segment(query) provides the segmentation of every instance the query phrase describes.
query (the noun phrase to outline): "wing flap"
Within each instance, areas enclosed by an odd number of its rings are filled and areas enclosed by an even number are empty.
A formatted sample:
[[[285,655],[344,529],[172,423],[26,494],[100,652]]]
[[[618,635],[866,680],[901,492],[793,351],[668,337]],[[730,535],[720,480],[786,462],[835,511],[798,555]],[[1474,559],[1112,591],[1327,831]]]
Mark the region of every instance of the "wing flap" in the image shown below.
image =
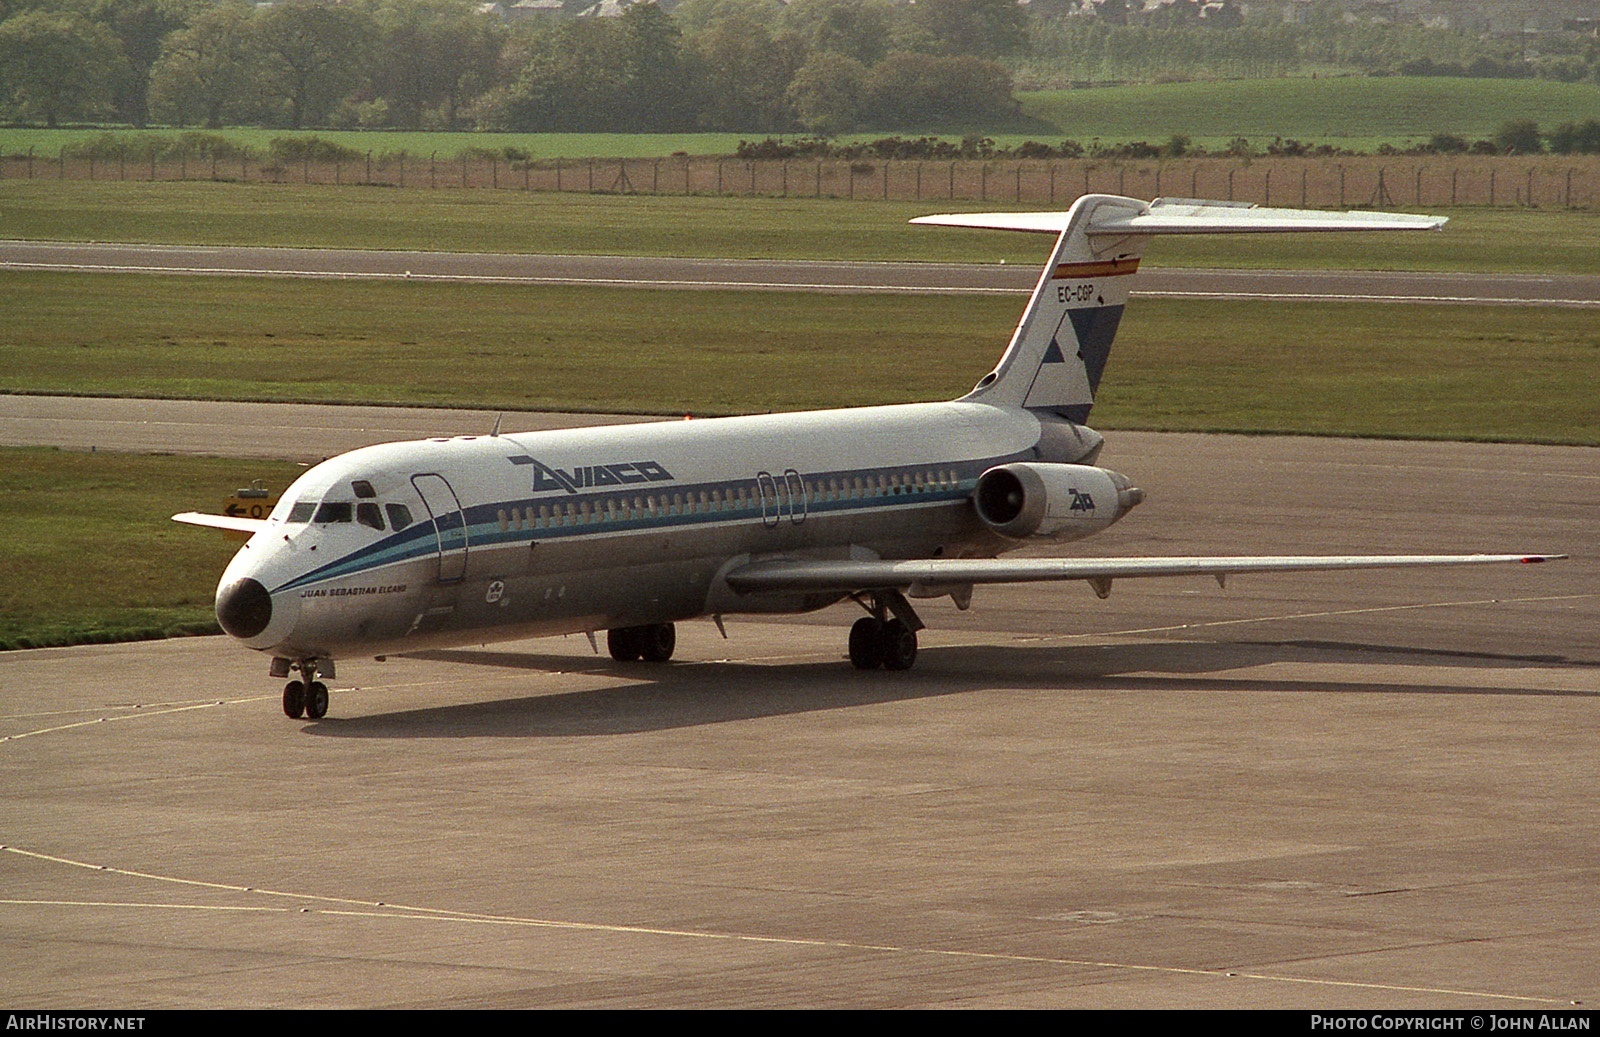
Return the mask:
[[[947,585],[1089,580],[1196,575],[1228,576],[1236,574],[1498,564],[1538,563],[1567,557],[1562,555],[1471,554],[1467,555],[1359,556],[1263,556],[995,559],[934,559],[909,561],[797,560],[755,562],[730,571],[725,577],[729,586],[739,593],[786,592],[845,592],[909,587],[913,584]]]

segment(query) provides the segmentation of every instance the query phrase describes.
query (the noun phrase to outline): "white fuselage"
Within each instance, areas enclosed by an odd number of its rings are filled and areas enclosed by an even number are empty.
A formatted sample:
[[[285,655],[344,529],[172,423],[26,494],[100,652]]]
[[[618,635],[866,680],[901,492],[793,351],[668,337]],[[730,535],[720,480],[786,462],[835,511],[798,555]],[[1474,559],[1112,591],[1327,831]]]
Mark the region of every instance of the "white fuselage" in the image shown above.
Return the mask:
[[[712,614],[805,611],[838,601],[840,593],[742,594],[721,579],[733,567],[768,558],[888,559],[990,557],[1017,544],[990,531],[975,514],[970,495],[983,472],[1015,461],[1092,462],[1102,439],[1085,426],[1042,420],[1029,411],[967,401],[402,442],[365,448],[322,462],[289,487],[267,523],[236,555],[219,583],[219,615],[224,591],[244,580],[257,581],[270,597],[270,619],[242,643],[284,658],[334,658],[665,622]]]

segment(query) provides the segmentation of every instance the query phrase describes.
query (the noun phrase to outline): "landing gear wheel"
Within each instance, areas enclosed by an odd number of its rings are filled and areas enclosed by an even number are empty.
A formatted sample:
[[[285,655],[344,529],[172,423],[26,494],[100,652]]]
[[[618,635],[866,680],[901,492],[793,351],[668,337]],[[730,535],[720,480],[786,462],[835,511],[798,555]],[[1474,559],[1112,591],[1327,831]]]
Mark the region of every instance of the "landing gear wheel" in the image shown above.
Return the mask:
[[[849,657],[853,666],[860,670],[873,670],[883,665],[883,631],[886,625],[878,619],[868,616],[857,620],[851,629],[848,644]]]
[[[326,715],[329,705],[329,699],[328,690],[325,684],[319,681],[314,681],[306,688],[304,705],[306,717],[313,719],[321,719]]]
[[[892,619],[884,624],[880,636],[879,648],[884,669],[898,671],[911,669],[917,655],[918,645],[916,632],[898,619]]]
[[[632,627],[611,629],[607,631],[607,647],[612,659],[619,661],[634,661],[640,659],[643,649],[639,633],[642,628]]]
[[[675,649],[675,626],[671,623],[663,623],[637,628],[640,653],[644,661],[657,663],[669,661]]]
[[[306,698],[305,685],[299,680],[288,682],[284,688],[282,700],[283,711],[288,717],[298,719],[304,714],[306,706]]]

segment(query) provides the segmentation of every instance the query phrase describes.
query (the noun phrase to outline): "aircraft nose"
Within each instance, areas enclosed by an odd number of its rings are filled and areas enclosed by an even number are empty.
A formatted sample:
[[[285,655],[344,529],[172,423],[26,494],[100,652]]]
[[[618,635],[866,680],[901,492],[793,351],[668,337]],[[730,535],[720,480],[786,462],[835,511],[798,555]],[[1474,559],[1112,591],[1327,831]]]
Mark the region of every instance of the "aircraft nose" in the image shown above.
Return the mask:
[[[242,578],[220,590],[216,599],[216,615],[219,623],[228,634],[240,639],[250,639],[266,629],[272,618],[272,599],[265,587],[254,578]]]

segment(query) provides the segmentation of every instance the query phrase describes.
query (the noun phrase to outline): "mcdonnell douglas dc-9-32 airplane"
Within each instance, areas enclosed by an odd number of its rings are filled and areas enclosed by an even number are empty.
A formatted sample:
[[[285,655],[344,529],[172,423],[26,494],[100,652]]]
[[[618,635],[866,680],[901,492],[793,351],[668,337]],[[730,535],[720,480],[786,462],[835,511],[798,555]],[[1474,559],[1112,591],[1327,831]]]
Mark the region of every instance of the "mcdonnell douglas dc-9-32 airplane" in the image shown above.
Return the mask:
[[[220,578],[215,607],[220,626],[245,646],[270,655],[272,676],[289,678],[282,704],[289,717],[324,717],[335,660],[544,635],[606,631],[609,651],[618,660],[666,661],[675,649],[675,622],[698,617],[810,611],[850,598],[867,612],[849,631],[848,658],[856,668],[906,670],[915,659],[921,622],[909,599],[949,596],[963,610],[978,583],[1084,580],[1103,598],[1121,578],[1398,567],[1537,562],[1560,555],[1297,556],[1000,558],[1032,540],[1081,540],[1116,523],[1145,497],[1125,475],[1096,466],[1104,439],[1086,424],[1142,252],[1152,236],[1174,234],[1435,229],[1443,218],[1396,214],[1275,209],[1220,202],[1086,195],[1064,212],[926,215],[913,223],[1047,233],[1057,238],[1048,262],[1000,363],[957,401],[403,442],[358,449],[322,462],[297,479],[265,520],[183,513],[177,521],[252,533]]]

